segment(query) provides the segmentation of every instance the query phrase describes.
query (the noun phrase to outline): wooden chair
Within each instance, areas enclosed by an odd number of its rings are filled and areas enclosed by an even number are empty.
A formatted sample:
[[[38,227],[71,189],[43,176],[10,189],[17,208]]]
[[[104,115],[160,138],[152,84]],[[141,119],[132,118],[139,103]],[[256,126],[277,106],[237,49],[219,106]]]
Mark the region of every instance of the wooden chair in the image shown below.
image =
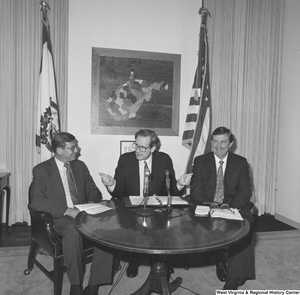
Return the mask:
[[[62,244],[60,237],[55,233],[53,226],[53,219],[51,214],[46,212],[41,212],[35,211],[28,205],[29,210],[31,219],[31,244],[28,257],[27,268],[24,272],[25,275],[29,275],[35,264],[54,284],[54,295],[60,295],[62,291],[63,275],[66,270],[64,263]],[[48,253],[53,259],[53,270],[47,270],[45,266],[38,261],[37,256],[39,248],[40,248],[48,252]],[[94,248],[92,244],[87,240],[84,239],[84,262],[88,263],[92,261],[93,250]]]

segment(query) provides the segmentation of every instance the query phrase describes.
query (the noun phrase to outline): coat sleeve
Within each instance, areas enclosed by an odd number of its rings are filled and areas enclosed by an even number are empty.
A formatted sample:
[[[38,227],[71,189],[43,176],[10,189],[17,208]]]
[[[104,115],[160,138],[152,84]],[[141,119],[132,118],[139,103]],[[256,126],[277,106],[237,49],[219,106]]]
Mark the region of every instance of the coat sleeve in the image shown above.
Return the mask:
[[[183,187],[183,189],[179,191],[177,185],[177,180],[176,178],[174,169],[172,159],[168,156],[167,166],[167,170],[169,170],[170,174],[170,185],[171,195],[178,196],[176,195],[181,195],[185,191]]]
[[[251,187],[249,168],[248,161],[244,158],[240,157],[239,162],[238,169],[235,170],[231,176],[228,181],[226,192],[226,196],[225,197],[224,202],[229,204],[232,208],[243,209],[249,207],[249,202],[252,194]]]
[[[124,159],[124,155],[123,157],[121,156],[118,161],[117,168],[116,166],[114,178],[116,182],[116,185],[113,192],[108,191],[114,199],[115,198],[120,198],[124,197],[125,190],[126,186],[126,170],[128,173],[128,165],[126,165],[126,161]]]
[[[199,201],[203,201],[204,197],[203,187],[204,185],[204,179],[203,174],[201,161],[199,157],[196,157],[194,161],[193,169],[192,172],[193,174],[190,187],[190,198],[193,200]]]
[[[60,194],[56,192],[60,191],[58,190],[54,191],[54,184],[50,180],[47,171],[44,167],[40,166],[33,167],[33,180],[30,186],[29,191],[29,199],[31,205],[34,210],[39,211],[45,211],[51,213],[55,217],[60,217],[64,214],[67,209],[67,206],[64,191],[62,190]],[[56,184],[56,188],[57,186],[60,184]]]

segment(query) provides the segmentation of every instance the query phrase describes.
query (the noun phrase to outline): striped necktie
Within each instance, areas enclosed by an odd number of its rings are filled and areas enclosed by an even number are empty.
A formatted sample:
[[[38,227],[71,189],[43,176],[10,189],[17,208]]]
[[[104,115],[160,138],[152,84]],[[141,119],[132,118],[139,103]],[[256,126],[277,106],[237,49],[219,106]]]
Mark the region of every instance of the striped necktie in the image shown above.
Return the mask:
[[[224,162],[223,161],[219,161],[220,165],[218,169],[217,175],[217,179],[216,190],[214,198],[214,202],[221,203],[223,202],[224,196],[224,186],[223,171],[223,167],[222,167]]]
[[[69,187],[70,194],[74,205],[78,204],[79,199],[78,198],[78,193],[76,185],[71,168],[69,163],[65,163],[64,166],[65,166],[67,170],[66,169],[66,174]]]

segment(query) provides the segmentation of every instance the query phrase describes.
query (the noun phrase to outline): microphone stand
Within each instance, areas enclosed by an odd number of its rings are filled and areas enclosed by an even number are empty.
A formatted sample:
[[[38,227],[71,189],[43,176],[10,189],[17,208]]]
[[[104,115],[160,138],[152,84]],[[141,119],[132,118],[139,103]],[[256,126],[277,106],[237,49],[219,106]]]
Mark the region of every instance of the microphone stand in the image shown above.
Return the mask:
[[[153,215],[155,214],[155,210],[152,208],[147,207],[148,200],[149,196],[148,197],[149,191],[150,174],[150,170],[146,170],[148,171],[145,171],[144,180],[144,186],[143,191],[144,203],[142,208],[137,208],[135,211],[138,216],[144,216],[144,217]]]
[[[167,195],[168,193],[167,200],[167,207],[168,211],[172,210],[171,206],[171,202],[170,187],[170,181],[167,181]]]
[[[167,195],[168,195],[167,198],[167,210],[170,211],[172,210],[171,205],[171,201],[170,186],[170,181],[169,172],[170,171],[166,170],[166,179]]]

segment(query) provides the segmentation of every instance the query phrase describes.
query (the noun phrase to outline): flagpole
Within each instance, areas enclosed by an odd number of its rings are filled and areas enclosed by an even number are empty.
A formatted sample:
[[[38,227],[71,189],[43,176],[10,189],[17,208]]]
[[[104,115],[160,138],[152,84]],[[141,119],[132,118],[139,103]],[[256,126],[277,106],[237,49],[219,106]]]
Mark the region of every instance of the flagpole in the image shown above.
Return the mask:
[[[210,92],[208,78],[209,80],[208,63],[208,48],[206,32],[206,27],[207,15],[210,15],[209,11],[202,6],[198,12],[201,17],[199,38],[198,59],[197,69],[195,75],[193,86],[186,123],[185,130],[183,136],[183,145],[187,147],[190,151],[186,167],[186,173],[191,173],[192,171],[193,161],[196,156],[204,153],[207,149],[207,145],[210,128]]]
[[[37,115],[36,138],[36,148],[40,156],[40,162],[44,161],[48,159],[52,156],[51,143],[53,136],[60,131],[59,113],[57,97],[56,82],[52,46],[50,36],[50,27],[47,15],[48,10],[50,10],[48,3],[44,0],[40,0],[40,9],[42,13],[42,47],[41,54],[42,52],[41,60],[39,80],[38,98],[37,105]]]

